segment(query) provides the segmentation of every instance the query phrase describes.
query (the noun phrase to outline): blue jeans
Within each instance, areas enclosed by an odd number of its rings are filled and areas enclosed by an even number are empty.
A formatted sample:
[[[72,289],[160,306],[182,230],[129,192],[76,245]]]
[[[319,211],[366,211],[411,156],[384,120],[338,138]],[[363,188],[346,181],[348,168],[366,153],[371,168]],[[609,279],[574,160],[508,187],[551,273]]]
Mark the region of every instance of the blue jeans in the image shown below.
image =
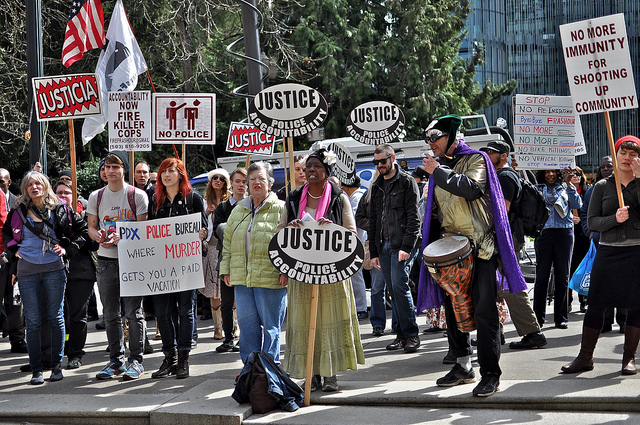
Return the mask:
[[[190,351],[194,332],[194,300],[195,290],[188,290],[175,293],[162,294],[153,296],[153,301],[158,327],[162,337],[162,351],[166,356],[176,348],[181,351]],[[173,313],[177,302],[177,322],[174,320]]]
[[[375,268],[370,269],[371,279],[371,303],[370,322],[373,327],[380,327],[384,329],[386,325],[386,303],[385,298],[386,284],[383,272]],[[392,329],[397,329],[397,319],[395,315],[395,312],[392,307]]]
[[[23,304],[26,327],[26,339],[32,372],[43,371],[41,345],[41,323],[48,318],[51,336],[51,365],[55,366],[61,363],[64,351],[65,326],[64,321],[63,307],[66,279],[66,274],[64,269],[53,272],[45,273],[37,273],[29,276],[19,277],[19,287]],[[43,317],[41,302],[43,298],[46,302],[46,317]]]
[[[382,244],[382,248],[379,257],[380,264],[385,281],[390,283],[392,294],[392,308],[398,321],[396,329],[397,337],[404,340],[418,335],[418,326],[416,320],[415,310],[409,286],[408,264],[411,262],[411,258],[402,261],[398,261],[399,250],[391,250],[390,242],[387,241]]]
[[[274,289],[235,285],[236,310],[240,335],[239,342],[241,359],[244,363],[249,355],[255,351],[262,351],[270,355],[275,362],[279,364],[281,326],[285,316],[287,295],[286,288]]]
[[[108,259],[98,258],[98,266],[96,270],[97,282],[103,307],[103,314],[105,321],[107,337],[110,351],[110,360],[117,363],[125,363],[125,345],[123,327],[121,317],[121,298],[124,304],[125,316],[129,324],[129,341],[130,353],[129,362],[136,360],[142,364],[143,358],[145,324],[142,306],[142,297],[120,297],[119,265],[117,259]]]

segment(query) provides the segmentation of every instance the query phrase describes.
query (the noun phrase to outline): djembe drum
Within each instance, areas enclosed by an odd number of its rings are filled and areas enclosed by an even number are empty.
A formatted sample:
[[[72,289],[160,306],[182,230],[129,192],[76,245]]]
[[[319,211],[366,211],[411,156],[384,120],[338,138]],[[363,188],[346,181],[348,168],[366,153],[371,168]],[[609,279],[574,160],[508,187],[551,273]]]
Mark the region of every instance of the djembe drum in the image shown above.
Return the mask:
[[[475,330],[474,309],[470,292],[473,264],[472,248],[469,239],[464,236],[449,236],[429,244],[423,251],[423,261],[432,277],[446,292],[450,296],[458,328],[462,332],[469,332]]]

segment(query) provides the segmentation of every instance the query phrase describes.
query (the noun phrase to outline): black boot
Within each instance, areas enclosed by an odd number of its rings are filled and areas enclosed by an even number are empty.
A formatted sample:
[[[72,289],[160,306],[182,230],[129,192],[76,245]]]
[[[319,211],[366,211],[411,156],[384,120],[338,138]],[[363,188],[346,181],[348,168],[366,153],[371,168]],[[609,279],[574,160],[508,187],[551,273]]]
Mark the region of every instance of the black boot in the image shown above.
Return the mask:
[[[177,367],[176,376],[178,379],[189,378],[189,350],[179,350],[178,355],[178,363]]]
[[[158,371],[152,373],[151,377],[155,379],[156,378],[165,378],[172,374],[176,374],[177,364],[177,354],[176,350],[174,350],[167,354],[165,352],[165,357]]]

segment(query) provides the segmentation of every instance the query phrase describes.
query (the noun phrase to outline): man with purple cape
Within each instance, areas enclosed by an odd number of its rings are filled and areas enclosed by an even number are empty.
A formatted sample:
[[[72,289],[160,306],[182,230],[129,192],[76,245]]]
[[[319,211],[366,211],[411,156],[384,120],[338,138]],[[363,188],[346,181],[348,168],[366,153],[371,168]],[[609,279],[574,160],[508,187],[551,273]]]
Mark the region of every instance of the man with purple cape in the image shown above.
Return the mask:
[[[501,370],[499,365],[500,351],[500,329],[498,312],[496,304],[497,290],[496,271],[500,263],[505,288],[513,292],[525,290],[526,286],[515,253],[503,196],[496,173],[487,154],[473,149],[455,135],[462,121],[458,115],[447,115],[432,121],[426,130],[426,140],[438,160],[426,153],[422,166],[430,175],[423,229],[422,250],[430,243],[442,237],[460,235],[468,237],[473,247],[474,261],[470,291],[474,309],[474,317],[477,329],[477,346],[481,380],[473,391],[474,396],[486,397],[492,395],[498,389]],[[450,296],[445,296],[424,265],[421,269],[418,297],[418,311],[445,306],[449,347],[451,354],[457,358],[457,362],[449,373],[437,380],[436,385],[446,387],[475,382],[475,373],[472,368],[470,357],[472,351],[469,334],[458,329]],[[432,214],[436,215],[441,227],[440,235],[430,233]]]

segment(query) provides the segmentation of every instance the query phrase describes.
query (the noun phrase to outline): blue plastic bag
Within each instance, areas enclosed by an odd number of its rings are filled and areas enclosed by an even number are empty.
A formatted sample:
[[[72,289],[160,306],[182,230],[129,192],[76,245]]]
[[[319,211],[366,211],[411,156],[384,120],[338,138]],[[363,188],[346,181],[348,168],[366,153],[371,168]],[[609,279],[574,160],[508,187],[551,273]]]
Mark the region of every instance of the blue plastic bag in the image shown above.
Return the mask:
[[[577,292],[582,295],[587,295],[589,288],[591,271],[597,250],[593,241],[591,241],[590,248],[588,252],[577,268],[568,284],[569,288]]]

